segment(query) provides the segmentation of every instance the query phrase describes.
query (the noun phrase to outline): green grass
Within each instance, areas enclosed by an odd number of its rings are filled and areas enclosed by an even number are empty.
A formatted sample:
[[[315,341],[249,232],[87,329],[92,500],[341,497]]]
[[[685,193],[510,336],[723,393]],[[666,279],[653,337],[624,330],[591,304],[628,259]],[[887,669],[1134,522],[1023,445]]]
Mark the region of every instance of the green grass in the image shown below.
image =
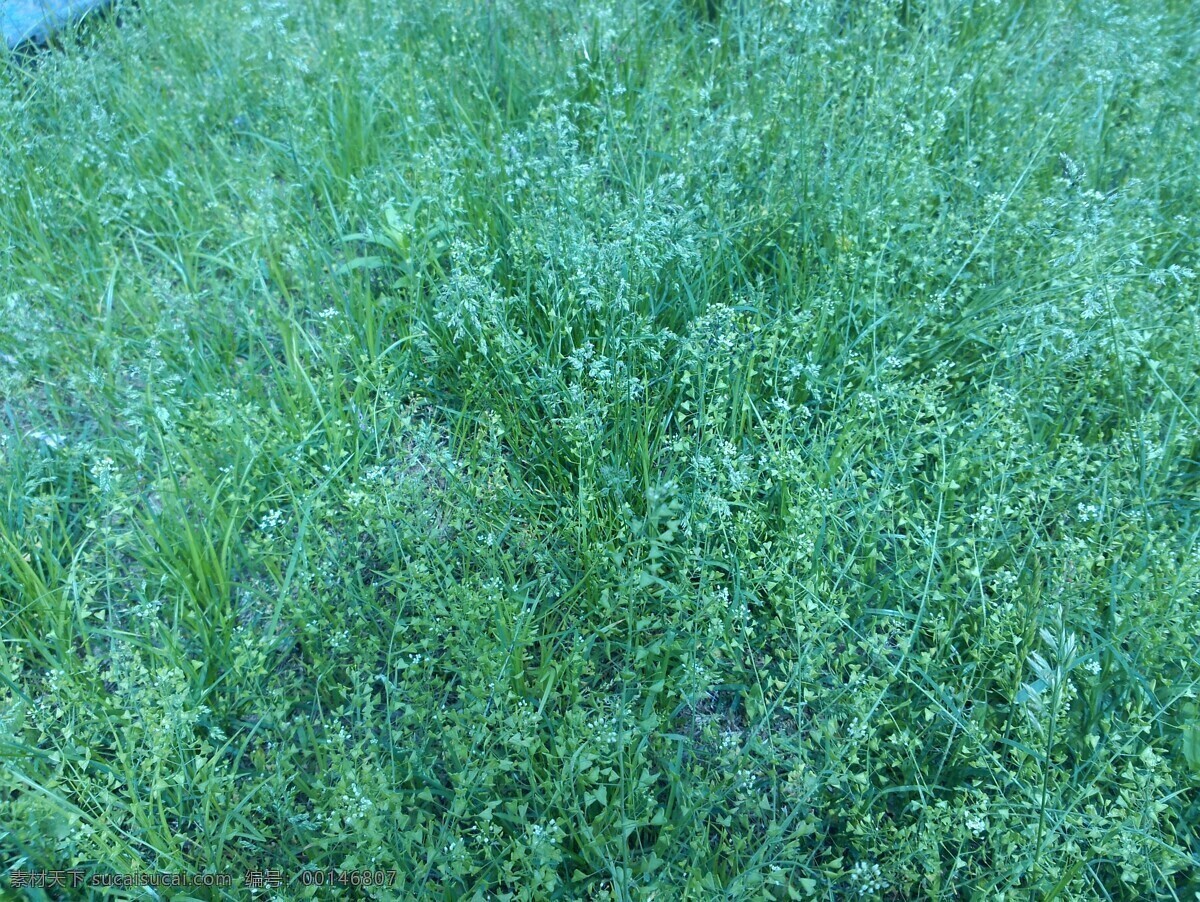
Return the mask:
[[[378,899],[1196,899],[1200,887],[1200,306],[1197,298],[1200,6],[1091,0],[615,0],[581,5],[553,0],[146,0],[43,53],[0,62],[0,871],[232,873],[233,888],[178,891],[174,898],[249,898],[246,869],[279,869],[282,898],[330,898],[301,877],[325,869],[394,870],[395,884],[361,891]]]

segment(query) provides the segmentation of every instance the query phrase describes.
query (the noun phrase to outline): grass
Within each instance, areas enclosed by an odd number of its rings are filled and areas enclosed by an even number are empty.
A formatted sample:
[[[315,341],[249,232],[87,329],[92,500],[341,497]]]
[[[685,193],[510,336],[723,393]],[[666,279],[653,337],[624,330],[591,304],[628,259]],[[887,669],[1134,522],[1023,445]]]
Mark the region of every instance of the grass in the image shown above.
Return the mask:
[[[232,886],[179,888],[174,898],[250,898],[247,870],[278,870],[278,898],[328,897],[315,883],[326,870],[393,872],[369,898],[1195,899],[1200,888],[1200,305],[1196,304],[1199,8],[1189,2],[608,0],[249,1],[146,0],[45,52],[0,62],[0,862],[12,888],[29,872],[232,874]]]

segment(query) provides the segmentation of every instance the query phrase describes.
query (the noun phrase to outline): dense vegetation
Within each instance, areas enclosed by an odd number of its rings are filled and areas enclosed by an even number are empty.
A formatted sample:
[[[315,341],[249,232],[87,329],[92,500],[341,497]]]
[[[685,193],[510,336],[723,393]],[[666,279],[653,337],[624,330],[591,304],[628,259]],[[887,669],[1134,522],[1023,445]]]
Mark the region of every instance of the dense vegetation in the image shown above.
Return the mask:
[[[276,867],[287,899],[322,895],[299,878],[311,869],[395,869],[396,885],[363,891],[374,898],[1193,898],[1200,887],[1200,306],[1197,302],[1200,7],[1185,0],[588,0],[145,0],[50,51],[0,62],[0,869],[234,873]]]

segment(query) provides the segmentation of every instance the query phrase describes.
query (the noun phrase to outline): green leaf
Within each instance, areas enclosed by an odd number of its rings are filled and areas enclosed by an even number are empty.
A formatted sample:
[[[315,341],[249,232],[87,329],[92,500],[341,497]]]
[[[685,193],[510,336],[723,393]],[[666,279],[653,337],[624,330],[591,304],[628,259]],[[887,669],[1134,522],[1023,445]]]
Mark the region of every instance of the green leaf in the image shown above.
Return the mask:
[[[1200,772],[1200,721],[1186,725],[1182,732],[1182,753],[1189,766],[1195,771]]]

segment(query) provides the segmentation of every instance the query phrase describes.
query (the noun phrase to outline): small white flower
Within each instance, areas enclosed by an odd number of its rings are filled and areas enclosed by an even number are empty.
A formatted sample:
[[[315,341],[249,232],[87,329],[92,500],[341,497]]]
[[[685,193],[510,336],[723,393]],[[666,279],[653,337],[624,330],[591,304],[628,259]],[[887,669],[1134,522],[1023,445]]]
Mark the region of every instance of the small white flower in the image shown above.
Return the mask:
[[[282,511],[276,509],[269,512],[260,520],[259,527],[262,532],[267,535],[272,535],[281,522],[283,515]]]
[[[849,878],[851,885],[861,897],[875,894],[885,889],[890,885],[883,879],[880,867],[877,863],[868,863],[864,861],[855,862]]]

